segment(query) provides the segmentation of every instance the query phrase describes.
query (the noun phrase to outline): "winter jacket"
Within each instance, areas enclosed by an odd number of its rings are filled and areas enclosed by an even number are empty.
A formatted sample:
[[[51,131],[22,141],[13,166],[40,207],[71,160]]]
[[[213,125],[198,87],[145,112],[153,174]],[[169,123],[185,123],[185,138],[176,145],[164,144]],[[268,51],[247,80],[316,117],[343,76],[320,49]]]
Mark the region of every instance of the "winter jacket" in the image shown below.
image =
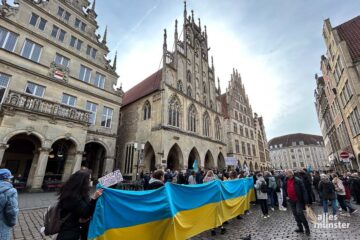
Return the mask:
[[[276,183],[275,177],[271,176],[267,178],[267,180],[269,183],[268,187],[273,190],[275,190],[277,186]]]
[[[300,178],[294,176],[295,180],[295,190],[297,197],[298,200],[296,201],[300,201],[303,204],[309,204],[309,200],[308,195],[303,182]],[[286,197],[288,196],[287,191],[287,181],[288,179],[286,177],[283,188],[284,192],[284,196]]]
[[[17,192],[10,182],[4,181],[0,181],[0,239],[3,240],[10,240],[11,236],[11,228],[16,224],[18,212],[19,211],[18,207]]]
[[[337,195],[340,195],[344,196],[346,195],[345,188],[341,180],[337,177],[335,177],[332,182],[333,182],[335,190]]]
[[[151,178],[149,182],[149,184],[147,190],[152,190],[160,188],[164,186],[164,183],[160,180],[153,178]]]
[[[267,184],[264,178],[262,177],[258,177],[260,178],[257,178],[255,185],[257,199],[266,199],[268,198],[268,194],[267,193],[263,193],[261,190],[261,186],[263,183]]]
[[[164,178],[166,183],[167,182],[172,182],[173,180],[174,175],[170,172],[166,172],[168,173],[165,173]]]
[[[66,221],[64,222],[56,239],[57,240],[77,240],[80,238],[83,240],[87,238],[88,227],[89,221],[83,224],[79,223],[79,219],[90,219],[93,214],[96,204],[96,200],[85,198],[80,199],[76,198],[68,198],[60,202],[61,214],[62,219],[67,217]]]
[[[335,188],[333,183],[328,179],[326,178],[327,179],[322,179],[319,183],[318,189],[322,194],[322,198],[325,200],[335,200],[336,198]]]
[[[315,175],[313,179],[313,184],[314,188],[318,191],[318,188],[320,180],[320,176],[319,175]]]

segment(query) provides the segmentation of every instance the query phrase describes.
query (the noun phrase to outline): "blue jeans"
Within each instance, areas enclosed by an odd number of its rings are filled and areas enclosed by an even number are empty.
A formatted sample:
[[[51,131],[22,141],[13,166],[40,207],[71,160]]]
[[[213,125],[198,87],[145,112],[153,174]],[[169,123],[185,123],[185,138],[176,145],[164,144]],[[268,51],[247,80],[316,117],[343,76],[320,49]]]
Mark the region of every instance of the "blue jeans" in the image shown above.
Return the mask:
[[[336,203],[336,199],[332,200],[329,200],[330,201],[331,201],[333,213],[334,216],[336,213],[337,207]],[[327,213],[328,211],[328,200],[327,200],[323,200],[323,205],[324,213]]]

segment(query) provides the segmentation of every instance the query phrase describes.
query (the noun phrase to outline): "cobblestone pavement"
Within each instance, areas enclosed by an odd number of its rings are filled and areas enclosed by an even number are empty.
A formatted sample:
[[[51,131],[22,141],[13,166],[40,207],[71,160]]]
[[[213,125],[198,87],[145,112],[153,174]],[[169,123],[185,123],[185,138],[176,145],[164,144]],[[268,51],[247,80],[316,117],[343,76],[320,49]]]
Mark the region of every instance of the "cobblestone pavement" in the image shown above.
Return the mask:
[[[242,220],[233,219],[226,225],[227,231],[224,235],[220,235],[219,229],[216,236],[211,236],[210,231],[207,231],[191,239],[192,240],[199,240],[222,239],[230,240],[241,239],[251,234],[251,239],[260,240],[272,240],[289,239],[294,240],[298,239],[303,240],[307,239],[326,240],[338,239],[351,240],[360,240],[360,216],[358,213],[353,215],[350,217],[338,216],[338,221],[345,223],[350,223],[349,229],[315,229],[313,224],[311,228],[311,236],[307,237],[303,234],[298,234],[293,232],[296,227],[296,224],[290,211],[282,212],[275,210],[275,212],[270,211],[270,219],[263,219],[258,206],[252,206],[251,210],[251,214],[243,216]],[[45,208],[42,209],[22,210],[20,212],[18,224],[13,228],[14,239],[23,240],[34,240],[43,239],[44,236],[40,234],[40,229],[43,222],[42,218]],[[322,214],[322,208],[318,206],[314,206],[314,211],[318,214]],[[360,209],[360,206],[356,205],[355,206]]]
[[[44,192],[42,193],[19,193],[18,197],[19,201],[19,209],[27,209],[42,208],[47,207],[53,203],[56,202],[56,192]]]

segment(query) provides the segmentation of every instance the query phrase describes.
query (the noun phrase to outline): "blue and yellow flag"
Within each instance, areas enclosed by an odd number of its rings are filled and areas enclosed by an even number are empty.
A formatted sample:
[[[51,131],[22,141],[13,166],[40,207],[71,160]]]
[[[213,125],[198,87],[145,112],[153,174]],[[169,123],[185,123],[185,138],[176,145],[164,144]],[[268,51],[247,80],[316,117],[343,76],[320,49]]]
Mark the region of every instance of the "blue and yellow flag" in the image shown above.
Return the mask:
[[[196,172],[198,172],[199,168],[198,170],[198,164],[196,159],[195,158],[192,168],[193,166],[193,170]]]
[[[159,189],[146,191],[128,191],[105,188],[102,196],[98,199],[95,211],[90,224],[89,235],[89,239],[96,240],[112,240],[119,239],[144,240],[187,239],[209,229],[220,226],[223,222],[245,212],[250,207],[250,201],[255,200],[253,185],[253,178],[244,178],[240,179],[222,182],[218,180],[198,185],[179,185],[170,183],[166,183],[165,187]]]

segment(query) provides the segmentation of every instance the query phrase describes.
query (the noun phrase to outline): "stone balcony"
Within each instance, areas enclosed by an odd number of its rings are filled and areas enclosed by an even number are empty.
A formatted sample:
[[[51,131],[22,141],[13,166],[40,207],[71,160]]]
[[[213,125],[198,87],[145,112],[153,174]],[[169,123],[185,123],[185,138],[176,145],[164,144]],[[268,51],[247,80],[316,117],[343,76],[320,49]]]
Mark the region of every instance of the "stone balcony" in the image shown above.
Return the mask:
[[[54,120],[58,119],[72,122],[82,124],[88,126],[89,122],[90,112],[70,106],[55,102],[24,93],[19,92],[10,90],[5,100],[2,105],[2,110],[9,111],[20,111],[27,112],[30,114],[40,115],[48,117]]]

